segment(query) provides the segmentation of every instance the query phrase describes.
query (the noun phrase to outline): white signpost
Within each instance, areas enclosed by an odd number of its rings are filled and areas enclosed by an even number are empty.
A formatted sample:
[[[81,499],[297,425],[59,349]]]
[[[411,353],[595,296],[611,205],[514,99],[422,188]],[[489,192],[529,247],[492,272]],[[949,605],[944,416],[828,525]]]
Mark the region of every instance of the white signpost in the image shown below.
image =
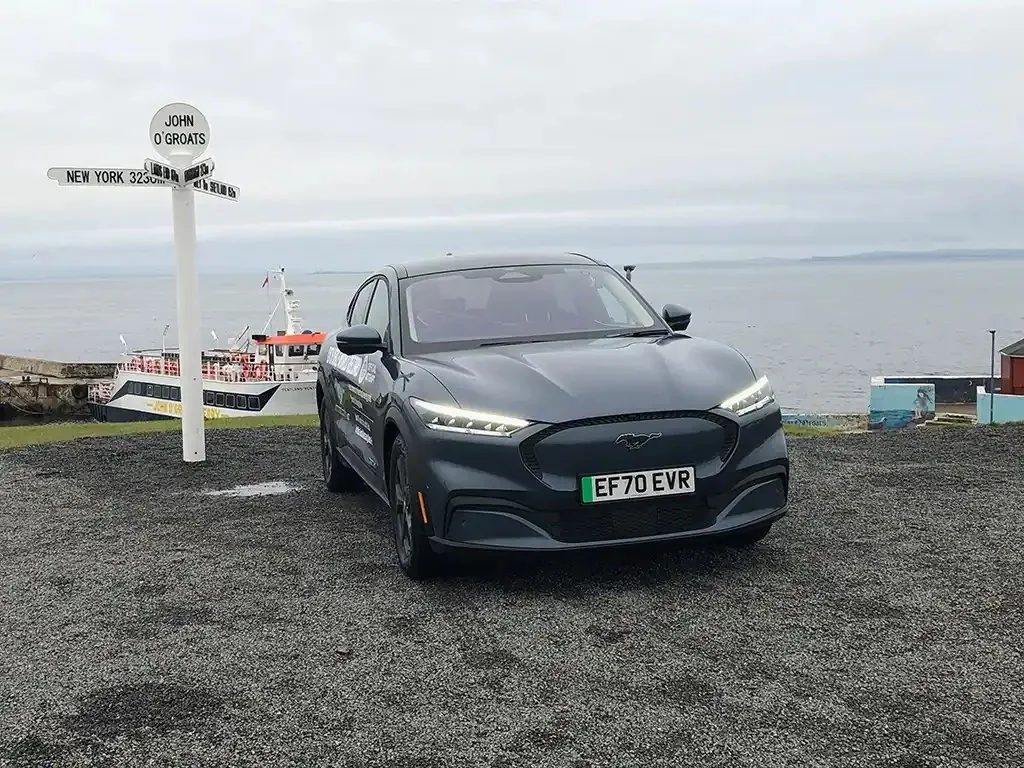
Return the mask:
[[[62,186],[142,186],[171,188],[177,288],[177,307],[180,361],[180,387],[182,407],[182,449],[184,462],[205,462],[205,439],[201,361],[200,309],[196,257],[195,191],[235,201],[239,198],[239,188],[211,179],[215,162],[210,158],[198,160],[210,145],[210,129],[206,117],[191,104],[171,103],[159,109],[151,120],[149,133],[152,147],[167,163],[146,159],[143,169],[57,167],[48,169],[47,176]]]

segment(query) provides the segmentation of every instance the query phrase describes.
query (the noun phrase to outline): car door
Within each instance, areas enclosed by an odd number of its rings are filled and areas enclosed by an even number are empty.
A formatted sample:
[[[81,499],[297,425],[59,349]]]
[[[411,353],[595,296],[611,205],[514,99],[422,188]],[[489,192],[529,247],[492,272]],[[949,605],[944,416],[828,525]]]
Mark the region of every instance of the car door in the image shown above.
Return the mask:
[[[349,373],[355,363],[362,363],[352,356],[341,353],[333,339],[327,339],[324,344],[332,345],[327,349],[326,358],[328,365],[327,372],[331,389],[331,400],[333,404],[333,424],[338,447],[345,459],[350,462],[359,456],[351,449],[353,434],[351,396],[349,389],[353,380]],[[360,286],[352,297],[346,317],[347,327],[364,324],[371,297],[378,278],[373,277]]]
[[[383,458],[384,416],[389,396],[394,386],[394,380],[384,362],[387,355],[378,351],[368,354],[356,356],[360,359],[359,365],[353,365],[349,374],[349,404],[351,416],[351,447],[374,477],[382,484],[384,476]],[[364,323],[376,330],[390,347],[390,293],[388,279],[380,278],[376,283]]]

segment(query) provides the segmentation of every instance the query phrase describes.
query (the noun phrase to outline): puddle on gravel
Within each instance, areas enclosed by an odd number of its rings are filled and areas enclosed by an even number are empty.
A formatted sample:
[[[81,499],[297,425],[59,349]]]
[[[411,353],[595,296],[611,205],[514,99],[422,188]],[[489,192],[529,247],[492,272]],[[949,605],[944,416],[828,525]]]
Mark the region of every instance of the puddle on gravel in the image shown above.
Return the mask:
[[[278,495],[300,490],[300,486],[290,484],[284,481],[269,481],[262,483],[236,486],[225,490],[213,490],[203,491],[204,495],[216,496],[243,497]]]

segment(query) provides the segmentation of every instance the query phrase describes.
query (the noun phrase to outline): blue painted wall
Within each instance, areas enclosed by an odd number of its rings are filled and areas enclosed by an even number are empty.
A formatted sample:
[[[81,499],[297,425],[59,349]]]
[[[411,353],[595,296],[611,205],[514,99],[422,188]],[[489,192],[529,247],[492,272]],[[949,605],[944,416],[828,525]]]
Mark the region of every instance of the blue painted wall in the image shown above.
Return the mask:
[[[877,378],[872,381],[869,400],[868,429],[875,430],[890,430],[920,424],[935,417],[935,384],[897,384],[881,383],[885,380]]]
[[[1002,423],[1024,421],[1024,395],[1018,395],[996,394],[994,402],[991,407],[993,412],[991,423],[989,417],[990,405],[989,401],[992,396],[987,393],[984,387],[977,387],[977,424]]]

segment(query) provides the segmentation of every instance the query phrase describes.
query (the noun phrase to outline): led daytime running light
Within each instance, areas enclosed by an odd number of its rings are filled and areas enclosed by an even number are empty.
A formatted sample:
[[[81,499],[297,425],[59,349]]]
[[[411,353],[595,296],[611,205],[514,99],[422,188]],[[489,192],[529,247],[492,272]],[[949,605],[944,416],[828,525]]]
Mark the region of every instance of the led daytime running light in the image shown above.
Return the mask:
[[[766,376],[762,376],[753,384],[722,402],[720,407],[741,416],[761,408],[774,400],[774,393]]]
[[[514,417],[479,411],[470,410],[413,399],[413,404],[420,412],[428,428],[471,434],[507,436],[529,425],[528,421]]]

